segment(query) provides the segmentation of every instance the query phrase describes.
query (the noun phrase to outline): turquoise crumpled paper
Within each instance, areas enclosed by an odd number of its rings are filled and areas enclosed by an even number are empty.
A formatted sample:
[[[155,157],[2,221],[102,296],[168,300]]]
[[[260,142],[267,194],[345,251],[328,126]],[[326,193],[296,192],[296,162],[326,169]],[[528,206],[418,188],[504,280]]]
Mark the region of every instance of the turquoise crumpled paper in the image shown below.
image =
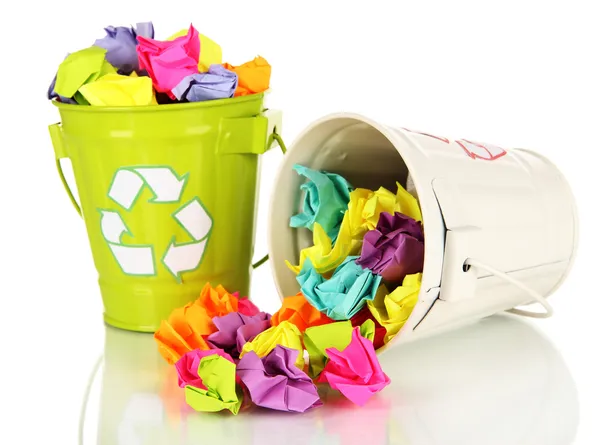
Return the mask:
[[[356,262],[357,256],[349,256],[334,272],[331,278],[327,280],[320,275],[314,268],[309,258],[305,261],[302,269],[298,275],[297,280],[301,287],[301,291],[308,301],[320,311],[325,312],[327,316],[335,320],[348,320],[358,312],[367,302],[374,299],[381,281],[382,277],[374,274],[367,269],[363,270]]]
[[[332,173],[314,170],[304,166],[296,164],[293,168],[297,173],[306,177],[308,181],[301,185],[301,190],[305,192],[302,212],[291,217],[290,226],[295,228],[304,227],[313,230],[314,223],[320,224],[334,243],[336,240],[344,214],[347,209],[350,198],[350,192],[354,189],[342,176]]]

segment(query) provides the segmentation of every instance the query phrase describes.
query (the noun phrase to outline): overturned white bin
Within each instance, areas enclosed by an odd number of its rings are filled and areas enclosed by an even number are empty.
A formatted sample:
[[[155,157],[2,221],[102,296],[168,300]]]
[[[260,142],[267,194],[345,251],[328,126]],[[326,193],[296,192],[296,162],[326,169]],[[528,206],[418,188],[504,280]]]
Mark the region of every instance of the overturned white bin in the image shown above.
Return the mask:
[[[381,185],[394,192],[396,181],[416,192],[422,212],[425,241],[425,260],[419,300],[406,324],[390,344],[394,344],[455,327],[502,311],[511,310],[522,315],[545,317],[553,312],[545,299],[558,288],[567,276],[574,260],[578,234],[576,206],[567,181],[552,163],[537,153],[522,149],[505,150],[489,144],[462,139],[456,140],[381,124],[362,116],[344,113],[327,116],[309,125],[289,148],[275,180],[276,188],[272,196],[269,220],[269,251],[275,280],[280,296],[296,295],[300,288],[295,276],[285,265],[285,260],[297,261],[301,250],[312,245],[312,232],[289,227],[290,217],[299,211],[303,178],[293,173],[292,166],[298,164],[343,175],[355,187],[378,189]],[[544,306],[539,312],[515,308],[536,302]]]

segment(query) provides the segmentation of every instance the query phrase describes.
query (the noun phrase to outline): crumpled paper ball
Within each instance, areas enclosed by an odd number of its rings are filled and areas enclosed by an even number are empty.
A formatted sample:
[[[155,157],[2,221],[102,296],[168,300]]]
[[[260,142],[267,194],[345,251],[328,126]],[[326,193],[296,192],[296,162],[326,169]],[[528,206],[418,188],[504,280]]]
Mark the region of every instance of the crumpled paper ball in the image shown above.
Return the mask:
[[[68,55],[59,66],[51,91],[49,91],[49,98],[59,97],[64,102],[71,103],[71,100],[81,105],[89,105],[87,101],[79,91],[83,85],[93,82],[107,74],[116,74],[116,69],[105,59],[106,49],[94,46],[91,46]]]
[[[196,411],[205,412],[216,412],[228,409],[232,414],[237,415],[241,406],[243,399],[243,393],[240,387],[236,383],[236,365],[226,358],[216,354],[212,354],[201,358],[198,370],[199,376],[205,388],[201,388],[188,385],[185,388],[185,393],[186,403]]]
[[[201,51],[200,52],[198,64],[198,71],[202,73],[207,71],[211,65],[222,63],[222,50],[219,44],[202,33],[198,33]],[[187,35],[188,29],[183,29],[168,38],[167,40],[173,40],[179,37]]]
[[[339,350],[345,349],[352,340],[353,325],[350,320],[346,320],[319,326],[311,327],[306,330],[303,337],[303,342],[309,356],[309,373],[310,377],[315,378],[321,373],[328,359],[326,351],[329,348],[335,348]],[[371,340],[374,336],[375,326],[373,320],[367,319],[358,327],[362,336]]]
[[[350,200],[348,204],[348,208],[343,217],[335,244],[318,223],[314,223],[313,234],[313,246],[301,250],[299,263],[296,267],[286,260],[287,266],[296,274],[300,273],[306,260],[310,259],[316,271],[322,274],[328,274],[334,269],[339,266],[346,257],[359,254],[363,244],[363,238],[368,231],[376,228],[380,215],[384,212],[392,214],[397,211],[411,217],[417,221],[421,221],[421,213],[417,200],[404,189],[398,182],[396,195],[382,187],[375,191],[359,188],[350,192]]]
[[[163,320],[159,328],[155,333],[154,337],[159,346],[160,354],[172,365],[184,354],[195,349],[210,349],[204,338],[218,330],[213,322],[213,317],[219,317],[238,310],[238,297],[228,293],[223,286],[211,287],[210,283],[206,283],[197,300],[173,311],[167,320]]]
[[[170,315],[168,320],[162,320],[159,329],[154,333],[154,338],[158,345],[159,352],[169,364],[173,364],[179,360],[185,353],[198,349],[204,350],[210,348],[203,337],[208,335],[214,331],[214,326],[210,317],[204,308],[194,303],[189,303],[183,307],[175,309]]]
[[[382,285],[373,301],[368,302],[368,307],[374,317],[386,330],[385,343],[389,342],[400,330],[408,319],[417,302],[421,286],[422,277],[422,273],[406,275],[401,285],[389,293],[386,288]]]
[[[376,350],[384,346],[385,342],[386,330],[372,314],[367,303],[367,306],[363,307],[360,311],[351,318],[350,321],[353,327],[360,327],[370,320],[373,322],[373,336],[372,341]],[[362,331],[361,335],[366,338],[368,338]]]
[[[229,98],[233,97],[238,81],[237,75],[219,65],[211,65],[207,72],[191,74],[183,78],[172,90],[173,95],[180,101],[195,102]]]
[[[151,79],[145,76],[138,76],[133,72],[128,76],[117,74],[107,74],[94,81],[81,86],[79,90],[81,94],[88,102],[91,106],[142,106],[157,105]]]
[[[154,38],[154,28],[152,22],[145,22],[136,24],[136,27],[111,26],[105,27],[106,36],[95,41],[93,45],[106,49],[106,60],[116,68],[120,74],[128,75],[132,72],[140,73],[138,55],[136,49],[138,43],[137,36],[149,38]]]
[[[220,317],[214,317],[213,321],[218,331],[210,335],[207,339],[208,344],[215,348],[221,348],[235,359],[239,358],[240,354],[245,343],[252,340],[259,334],[267,329],[271,326],[271,317],[268,313],[260,312],[252,316],[248,316],[237,312],[233,312]]]
[[[372,342],[362,337],[358,328],[353,328],[352,339],[349,345],[341,351],[335,348],[327,348],[326,353],[329,358],[318,380],[329,384],[332,388],[338,390],[351,401],[359,406],[363,406],[371,396],[380,391],[390,383],[390,379],[383,371],[379,362]]]
[[[303,412],[322,405],[315,385],[309,376],[295,365],[300,351],[278,345],[262,359],[253,351],[246,353],[237,366],[237,374],[248,389],[252,402],[259,406],[276,410],[291,412]]]
[[[239,300],[236,294],[230,294],[221,284],[214,288],[211,287],[210,283],[206,283],[201,292],[199,297],[194,303],[204,308],[205,308],[212,321],[213,317],[225,315],[229,313],[238,311]]]
[[[260,357],[264,357],[278,345],[284,346],[299,351],[296,361],[296,366],[302,370],[304,366],[303,347],[300,332],[296,326],[288,321],[284,321],[264,331],[258,335],[251,341],[244,344],[240,358],[243,358],[248,352],[253,351]]]
[[[187,34],[170,41],[160,41],[144,37],[138,36],[138,44],[136,48],[139,60],[139,68],[146,71],[152,79],[154,87],[157,92],[163,92],[174,98],[172,91],[181,81],[185,77],[197,73],[200,50],[200,43],[198,31],[191,25]]]
[[[406,275],[422,272],[424,259],[424,239],[422,223],[396,211],[393,215],[388,213],[381,213],[376,229],[367,232],[364,237],[361,255],[357,262],[361,267],[370,269],[373,273],[381,275],[387,284],[400,284]]]
[[[311,305],[300,291],[297,295],[284,298],[280,309],[274,313],[270,323],[275,326],[286,320],[296,325],[300,332],[304,332],[308,327],[321,325],[334,322],[334,321]]]
[[[380,276],[376,275],[356,264],[357,257],[349,256],[344,261],[334,272],[331,278],[327,280],[314,269],[310,260],[306,261],[302,270],[297,276],[297,280],[305,297],[314,307],[323,312],[330,318],[334,320],[348,320],[353,316],[369,301],[374,299],[381,280]]]
[[[304,199],[301,213],[291,217],[290,226],[295,228],[304,227],[312,230],[315,223],[319,224],[327,234],[333,243],[336,240],[344,214],[348,207],[352,186],[340,175],[324,171],[314,170],[304,166],[296,164],[293,168],[298,174],[306,177],[307,181],[302,184],[300,188],[304,195]]]
[[[181,388],[184,388],[188,385],[200,388],[207,389],[203,383],[198,373],[199,366],[202,359],[207,356],[215,354],[225,358],[233,363],[232,357],[221,349],[199,350],[197,349],[184,354],[175,364],[178,376],[178,383]]]
[[[262,56],[258,56],[252,60],[238,66],[234,66],[228,63],[223,63],[223,67],[238,74],[238,84],[234,96],[237,97],[260,93],[268,90],[270,82],[271,70],[270,64]]]
[[[237,291],[231,295],[238,297],[238,312],[244,315],[253,316],[261,312],[257,306],[247,297],[239,297]]]

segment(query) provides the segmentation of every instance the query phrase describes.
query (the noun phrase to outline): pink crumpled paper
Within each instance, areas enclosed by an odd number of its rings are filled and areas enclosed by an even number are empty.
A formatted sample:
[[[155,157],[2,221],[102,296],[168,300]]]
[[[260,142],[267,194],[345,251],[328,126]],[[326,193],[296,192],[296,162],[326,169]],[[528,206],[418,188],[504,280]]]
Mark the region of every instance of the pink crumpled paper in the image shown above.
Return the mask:
[[[198,388],[207,389],[198,374],[198,369],[201,361],[204,357],[216,354],[228,360],[233,363],[234,362],[230,355],[225,352],[221,349],[201,350],[197,349],[188,352],[181,357],[175,364],[178,376],[178,383],[181,388],[184,388],[189,385]]]
[[[171,90],[177,86],[184,77],[198,73],[198,63],[200,51],[200,42],[198,32],[191,24],[187,34],[170,41],[160,41],[140,36],[136,37],[138,41],[137,50],[140,70],[146,70],[151,78],[156,91],[167,93],[171,99],[175,98]]]
[[[363,406],[371,396],[380,391],[390,383],[390,379],[383,371],[377,358],[373,344],[370,340],[363,338],[360,334],[360,329],[356,326],[353,330],[351,342],[342,352],[335,348],[327,348],[326,352],[329,359],[319,378],[318,382],[326,382],[334,389],[338,390],[351,401],[359,406]]]

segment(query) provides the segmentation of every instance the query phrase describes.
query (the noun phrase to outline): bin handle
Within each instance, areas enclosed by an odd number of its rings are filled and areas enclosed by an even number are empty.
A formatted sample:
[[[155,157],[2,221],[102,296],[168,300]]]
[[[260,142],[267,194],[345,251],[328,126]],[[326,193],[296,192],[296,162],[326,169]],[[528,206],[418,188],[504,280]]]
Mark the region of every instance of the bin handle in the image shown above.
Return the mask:
[[[514,308],[507,311],[514,314],[534,318],[548,318],[552,316],[554,312],[552,307],[545,297],[533,289],[503,272],[472,258],[468,258],[464,263],[465,266],[471,266],[480,269],[482,269],[500,278],[524,291],[544,308],[546,312],[536,312]]]
[[[274,127],[273,131],[269,137],[267,144],[267,147],[270,147],[274,140],[277,142],[284,156],[287,151],[286,146],[281,136],[277,132],[277,127]],[[252,265],[252,268],[255,269],[267,262],[269,258],[269,254],[267,254]]]
[[[56,123],[49,126],[49,130],[51,139],[55,154],[55,159],[56,167],[62,183],[68,195],[73,206],[81,218],[83,216],[82,211],[80,206],[77,202],[67,182],[63,172],[60,160],[65,158],[69,159],[64,142],[60,123]]]

